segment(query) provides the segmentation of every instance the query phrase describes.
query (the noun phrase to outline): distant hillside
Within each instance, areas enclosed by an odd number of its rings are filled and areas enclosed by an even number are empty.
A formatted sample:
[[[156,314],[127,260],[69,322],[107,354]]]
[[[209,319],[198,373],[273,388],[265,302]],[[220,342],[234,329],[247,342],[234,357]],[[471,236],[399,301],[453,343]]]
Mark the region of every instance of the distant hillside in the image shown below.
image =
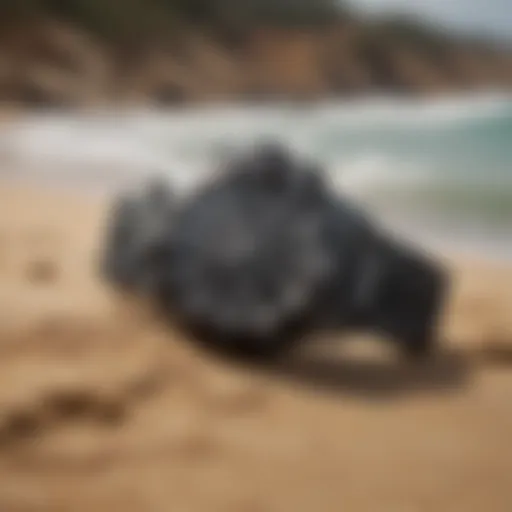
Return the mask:
[[[371,94],[377,92],[404,94],[430,94],[487,88],[512,89],[512,51],[488,43],[458,38],[406,20],[371,22],[359,19],[334,0],[0,0],[0,102],[19,105],[72,107],[119,103],[185,104],[191,102],[230,101],[267,101],[285,98],[308,101],[326,97]]]

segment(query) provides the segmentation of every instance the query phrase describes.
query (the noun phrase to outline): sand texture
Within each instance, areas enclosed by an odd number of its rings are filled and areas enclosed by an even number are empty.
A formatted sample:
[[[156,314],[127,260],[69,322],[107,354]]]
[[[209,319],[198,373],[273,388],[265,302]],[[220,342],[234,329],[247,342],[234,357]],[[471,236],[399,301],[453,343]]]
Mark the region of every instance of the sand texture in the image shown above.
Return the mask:
[[[512,266],[450,260],[455,283],[442,331],[446,353],[429,364],[413,368],[398,362],[396,355],[369,341],[343,346],[330,340],[272,371],[248,370],[205,354],[178,333],[160,324],[143,305],[115,295],[98,281],[95,268],[98,243],[105,212],[104,200],[21,186],[0,185],[0,512],[334,512],[510,512],[512,508],[512,367],[509,348],[512,344]]]

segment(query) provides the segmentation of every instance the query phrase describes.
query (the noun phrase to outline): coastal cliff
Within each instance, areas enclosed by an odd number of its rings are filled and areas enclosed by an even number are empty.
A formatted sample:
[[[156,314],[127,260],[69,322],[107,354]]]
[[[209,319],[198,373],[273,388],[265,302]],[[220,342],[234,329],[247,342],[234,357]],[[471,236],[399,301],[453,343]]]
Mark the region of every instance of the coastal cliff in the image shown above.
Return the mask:
[[[341,16],[326,24],[275,25],[256,24],[238,31],[223,28],[193,24],[153,37],[145,35],[122,41],[106,38],[86,26],[53,17],[37,17],[6,24],[0,32],[0,103],[19,106],[85,107],[118,104],[143,104],[176,105],[223,101],[272,101],[276,100],[307,101],[333,97],[349,97],[379,93],[408,95],[441,94],[489,89],[512,90],[512,51],[505,48],[417,29],[405,24],[374,23],[349,16]]]

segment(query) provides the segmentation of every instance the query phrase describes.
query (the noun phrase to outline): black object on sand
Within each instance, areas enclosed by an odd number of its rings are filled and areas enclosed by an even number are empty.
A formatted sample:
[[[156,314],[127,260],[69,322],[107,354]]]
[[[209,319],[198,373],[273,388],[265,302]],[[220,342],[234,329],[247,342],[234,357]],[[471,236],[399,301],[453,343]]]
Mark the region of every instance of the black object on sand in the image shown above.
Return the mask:
[[[353,329],[379,332],[396,341],[405,354],[415,357],[425,355],[433,348],[438,318],[446,294],[447,278],[443,269],[420,251],[393,239],[348,201],[331,190],[320,172],[277,144],[261,144],[228,163],[217,180],[202,187],[178,202],[165,182],[154,182],[138,195],[119,198],[112,212],[105,246],[104,275],[113,285],[136,294],[146,294],[162,309],[178,319],[204,342],[212,347],[251,357],[268,357],[281,354],[298,343],[312,332],[323,329]]]

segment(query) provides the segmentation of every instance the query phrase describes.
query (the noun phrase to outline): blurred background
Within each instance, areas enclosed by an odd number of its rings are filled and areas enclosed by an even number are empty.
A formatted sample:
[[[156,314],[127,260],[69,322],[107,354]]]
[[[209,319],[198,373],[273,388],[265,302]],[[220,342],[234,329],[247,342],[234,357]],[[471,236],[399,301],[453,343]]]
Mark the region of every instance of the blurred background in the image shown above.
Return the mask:
[[[470,1],[341,0],[131,0],[127,1],[41,0],[3,0],[0,6],[0,101],[4,118],[22,110],[25,114],[3,127],[0,150],[14,174],[27,173],[34,164],[38,175],[56,179],[120,184],[119,173],[165,172],[183,187],[196,182],[211,168],[212,159],[232,146],[266,136],[276,137],[325,164],[333,182],[380,212],[409,234],[421,231],[435,243],[452,243],[465,250],[489,248],[494,255],[510,255],[509,228],[512,217],[512,101],[512,12],[508,1],[499,0],[477,5]]]
[[[512,511],[511,374],[512,320],[512,2],[508,0],[15,0],[0,0],[0,512],[313,512],[508,512]],[[253,372],[195,351],[181,332],[162,326],[138,304],[122,300],[100,283],[96,264],[111,194],[152,174],[164,174],[183,194],[210,175],[220,157],[258,138],[275,138],[321,163],[333,187],[374,213],[375,218],[446,259],[453,284],[443,320],[440,357],[418,368],[405,365],[380,344],[341,344],[337,338],[313,345],[313,352],[267,372]],[[492,365],[481,354],[495,348]]]

